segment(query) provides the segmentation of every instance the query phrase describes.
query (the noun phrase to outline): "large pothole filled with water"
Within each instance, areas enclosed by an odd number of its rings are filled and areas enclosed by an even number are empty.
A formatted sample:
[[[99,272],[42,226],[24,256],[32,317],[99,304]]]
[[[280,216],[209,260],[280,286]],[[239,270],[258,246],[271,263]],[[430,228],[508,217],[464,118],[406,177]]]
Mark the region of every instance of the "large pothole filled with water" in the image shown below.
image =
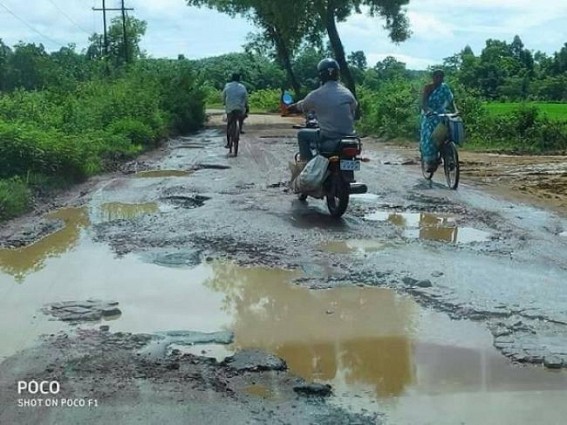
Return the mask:
[[[256,348],[269,352],[285,360],[291,373],[312,381],[331,384],[334,392],[333,402],[348,407],[386,410],[395,423],[413,423],[418,413],[438,424],[450,419],[479,416],[479,412],[469,411],[467,402],[470,398],[489,407],[519,402],[523,397],[511,397],[515,393],[529,394],[531,402],[543,406],[548,405],[549,393],[566,396],[567,373],[512,365],[492,347],[492,335],[479,324],[452,321],[445,315],[421,308],[409,296],[402,296],[389,289],[353,286],[314,290],[297,285],[296,279],[303,276],[304,272],[269,268],[246,268],[222,261],[195,265],[199,256],[178,251],[165,251],[155,255],[116,257],[106,244],[92,242],[87,230],[91,221],[133,217],[156,212],[154,204],[135,206],[110,204],[99,209],[100,217],[84,208],[62,211],[57,215],[68,224],[64,229],[22,250],[0,250],[0,361],[34,344],[39,336],[77,327],[52,319],[41,311],[49,304],[90,299],[112,300],[120,304],[120,316],[82,323],[78,326],[88,328],[109,327],[111,332],[124,332],[178,335],[165,350],[181,350],[220,360],[241,350]],[[183,336],[191,331],[208,333],[231,332],[234,337],[221,343],[183,344]],[[352,241],[335,247],[337,252],[382,250],[381,243]],[[276,390],[259,386],[247,390],[258,397],[270,397]]]
[[[389,222],[403,229],[403,236],[409,239],[417,239],[462,244],[489,241],[491,237],[490,233],[470,227],[459,226],[455,217],[448,215],[420,212],[401,212],[377,211],[364,216],[365,220],[372,221]]]

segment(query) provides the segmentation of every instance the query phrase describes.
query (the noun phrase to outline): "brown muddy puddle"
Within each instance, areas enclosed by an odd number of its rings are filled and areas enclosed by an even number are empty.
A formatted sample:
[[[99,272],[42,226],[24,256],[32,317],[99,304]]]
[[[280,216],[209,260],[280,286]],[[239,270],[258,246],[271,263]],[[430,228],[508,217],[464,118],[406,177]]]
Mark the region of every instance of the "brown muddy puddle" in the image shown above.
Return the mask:
[[[462,244],[477,242],[482,242],[490,240],[491,234],[487,232],[469,227],[458,226],[454,217],[438,214],[418,212],[412,212],[394,213],[387,211],[377,211],[367,215],[364,218],[369,221],[387,221],[395,225],[404,229],[403,236],[410,239],[417,239]]]
[[[105,203],[96,208],[81,207],[73,208],[65,208],[49,214],[45,217],[55,219],[61,219],[64,223],[64,227],[25,247],[12,249],[0,249],[0,272],[13,276],[18,282],[22,282],[28,274],[36,272],[43,268],[47,259],[60,256],[76,247],[79,242],[82,230],[88,228],[91,224],[123,219],[131,219],[148,214],[154,214],[167,209],[155,203],[132,204],[124,203]]]
[[[188,176],[193,172],[182,170],[150,170],[148,171],[143,171],[135,173],[135,177],[140,178],[155,178],[176,177],[183,177]]]
[[[144,333],[174,330],[189,330],[207,332],[232,329],[235,335],[234,343],[227,346],[210,344],[193,346],[190,351],[200,355],[221,359],[238,350],[249,348],[261,348],[285,359],[291,372],[306,379],[332,384],[335,395],[332,402],[354,409],[378,406],[401,423],[411,423],[414,406],[433,418],[432,423],[441,423],[446,418],[430,406],[449,406],[461,413],[469,408],[467,403],[451,403],[455,399],[472,399],[492,406],[497,401],[512,403],[527,394],[544,407],[552,395],[567,396],[567,373],[546,371],[542,368],[513,366],[492,348],[492,338],[482,326],[464,321],[452,321],[442,314],[422,309],[410,298],[382,288],[347,287],[322,290],[311,290],[295,285],[293,279],[302,276],[301,272],[262,268],[242,268],[230,263],[210,263],[191,268],[166,267],[145,262],[133,254],[118,259],[106,244],[92,242],[86,230],[92,217],[86,209],[69,209],[56,213],[68,223],[66,228],[19,252],[1,252],[0,283],[0,360],[34,344],[40,335],[72,328],[61,322],[50,320],[39,311],[46,304],[61,301],[96,299],[118,302],[122,314],[111,321],[85,323],[82,327],[97,327],[104,323],[113,331]],[[154,206],[134,207],[115,204],[97,209],[102,216],[110,218],[152,213]],[[272,397],[272,392],[260,387],[245,389],[251,396]]]

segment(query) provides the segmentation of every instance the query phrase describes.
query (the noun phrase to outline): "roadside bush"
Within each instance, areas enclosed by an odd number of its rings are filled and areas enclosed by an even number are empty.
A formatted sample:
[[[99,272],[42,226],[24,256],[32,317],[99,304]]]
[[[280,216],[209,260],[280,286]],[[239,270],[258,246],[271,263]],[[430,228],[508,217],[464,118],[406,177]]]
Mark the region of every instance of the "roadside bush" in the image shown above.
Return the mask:
[[[121,135],[127,138],[134,146],[144,146],[148,147],[154,145],[156,140],[156,135],[153,129],[149,125],[134,118],[123,118],[112,123],[108,128],[108,130],[111,134],[120,136]]]
[[[0,222],[6,220],[13,218],[24,213],[29,209],[31,202],[31,194],[29,189],[25,183],[19,178],[13,178],[9,179],[0,179]]]
[[[358,125],[360,131],[377,135],[388,139],[402,137],[417,140],[419,136],[419,90],[408,81],[402,80],[386,81],[377,91],[364,88],[359,89],[362,117]]]
[[[207,107],[215,107],[222,106],[222,91],[215,88],[208,84],[203,87],[203,89],[205,92],[205,103]]]
[[[250,109],[255,111],[262,112],[279,112],[281,91],[274,89],[264,89],[262,90],[256,90],[250,93],[249,98],[249,103]]]
[[[567,124],[540,115],[536,108],[521,106],[507,114],[491,115],[486,115],[479,122],[470,136],[473,146],[485,149],[503,150],[515,153],[528,153],[535,154],[549,152],[562,152],[567,150]]]

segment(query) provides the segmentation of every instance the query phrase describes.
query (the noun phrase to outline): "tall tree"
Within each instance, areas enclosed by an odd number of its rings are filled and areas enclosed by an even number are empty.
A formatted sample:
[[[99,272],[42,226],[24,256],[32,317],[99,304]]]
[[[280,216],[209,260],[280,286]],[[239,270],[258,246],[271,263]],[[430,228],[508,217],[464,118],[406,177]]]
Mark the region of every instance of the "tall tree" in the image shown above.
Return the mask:
[[[233,16],[240,15],[254,22],[260,30],[249,44],[248,48],[274,48],[276,58],[287,74],[288,79],[297,95],[300,91],[300,85],[292,67],[292,59],[303,41],[320,42],[321,38],[322,28],[316,25],[316,20],[308,12],[308,2],[299,0],[186,0],[189,6],[205,6]]]
[[[8,85],[7,78],[9,70],[9,65],[10,59],[12,52],[11,48],[4,43],[2,39],[0,39],[0,91],[4,91],[8,89]]]
[[[409,26],[409,22],[405,11],[402,7],[409,4],[409,0],[313,0],[305,3],[310,3],[313,8],[313,13],[318,15],[327,32],[335,57],[341,67],[341,71],[345,84],[351,91],[356,96],[355,82],[347,62],[343,45],[337,27],[337,23],[344,21],[354,13],[363,13],[364,8],[371,17],[380,17],[386,20],[385,27],[389,32],[389,36],[391,40],[397,43],[401,42],[407,39],[410,35]]]
[[[121,17],[115,17],[112,20],[108,30],[108,59],[116,66],[123,65],[126,61],[124,55],[124,39],[123,34],[124,30]],[[145,55],[140,46],[140,42],[146,31],[147,23],[134,17],[128,16],[126,19],[127,46],[128,62],[132,62],[136,59],[143,57]],[[89,59],[97,59],[102,57],[102,38],[99,34],[95,33],[89,38],[90,44],[87,49],[86,54]]]

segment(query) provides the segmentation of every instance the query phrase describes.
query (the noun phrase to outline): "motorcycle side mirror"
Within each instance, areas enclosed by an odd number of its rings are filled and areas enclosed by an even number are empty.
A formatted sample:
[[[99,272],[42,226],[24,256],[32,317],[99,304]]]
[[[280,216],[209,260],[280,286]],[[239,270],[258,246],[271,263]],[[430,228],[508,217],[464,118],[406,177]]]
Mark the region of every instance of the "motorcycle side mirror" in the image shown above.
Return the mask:
[[[285,105],[289,105],[293,104],[293,98],[289,93],[285,93],[282,98],[282,100]]]

